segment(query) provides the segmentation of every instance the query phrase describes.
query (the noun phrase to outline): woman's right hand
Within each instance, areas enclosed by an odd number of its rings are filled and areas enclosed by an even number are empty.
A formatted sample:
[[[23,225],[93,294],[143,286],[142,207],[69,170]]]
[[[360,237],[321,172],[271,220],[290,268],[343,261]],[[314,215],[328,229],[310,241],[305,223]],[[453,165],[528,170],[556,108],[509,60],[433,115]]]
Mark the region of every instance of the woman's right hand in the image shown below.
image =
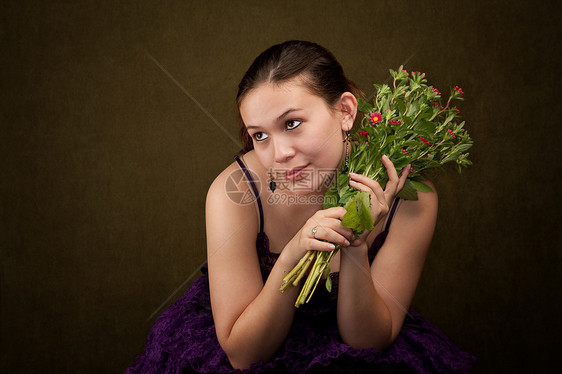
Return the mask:
[[[347,247],[354,244],[355,238],[352,230],[342,225],[341,221],[346,213],[346,209],[342,207],[333,207],[326,209],[317,211],[313,216],[309,218],[303,226],[291,240],[288,244],[294,251],[296,257],[300,259],[309,250],[329,251],[335,249],[334,244],[338,244],[343,247]]]

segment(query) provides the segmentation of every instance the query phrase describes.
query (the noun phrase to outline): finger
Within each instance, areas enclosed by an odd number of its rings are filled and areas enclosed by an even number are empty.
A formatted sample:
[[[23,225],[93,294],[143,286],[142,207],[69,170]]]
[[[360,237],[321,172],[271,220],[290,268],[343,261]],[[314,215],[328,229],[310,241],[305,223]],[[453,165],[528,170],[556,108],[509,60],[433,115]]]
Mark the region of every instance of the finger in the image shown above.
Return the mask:
[[[390,201],[395,195],[389,196],[382,189],[379,184],[374,191],[363,185],[356,182],[349,184],[354,188],[364,191],[370,194],[370,209],[372,216],[376,223],[384,216],[388,213],[389,209]]]
[[[309,220],[310,224],[309,227],[317,227],[317,237],[319,227],[329,228],[344,237],[344,239],[350,240],[354,240],[355,236],[353,230],[340,224],[347,211],[344,207],[333,207],[319,211],[312,216]],[[337,240],[341,239],[338,235],[333,237],[327,237],[322,239],[342,244],[346,244]]]
[[[350,185],[355,188],[355,186],[359,186],[363,185],[363,187],[357,189],[365,191],[369,193],[378,191],[383,192],[382,188],[378,182],[366,176],[359,174],[354,173],[350,173]],[[365,190],[365,185],[368,190]],[[382,195],[377,194],[378,197]]]
[[[394,188],[398,185],[399,181],[399,178],[395,167],[391,160],[386,155],[382,155],[382,162],[386,169],[389,180],[387,184],[387,189],[389,185],[389,184]]]
[[[306,243],[306,248],[310,250],[326,251],[330,251],[335,250],[336,247],[333,243],[310,238]]]
[[[325,239],[345,246],[349,245],[348,241],[353,241],[355,238],[355,236],[352,229],[342,225],[340,220],[333,220],[327,222],[326,228],[329,228],[326,232],[327,237]]]
[[[341,220],[343,217],[347,212],[347,210],[343,207],[330,207],[332,208],[325,209],[317,212],[321,217],[334,218]]]
[[[408,165],[401,171],[400,179],[397,188],[397,193],[402,190],[409,174],[412,166]]]
[[[369,186],[363,183],[353,180],[349,180],[349,185],[353,188],[360,191],[364,191],[368,193],[370,196],[375,195],[375,197],[379,202],[380,203],[380,200],[378,196],[374,191],[375,190],[379,190],[383,191],[379,184],[378,188],[370,182],[371,186]]]
[[[375,183],[377,184],[377,186],[374,190],[373,188],[373,192],[380,205],[384,205],[383,206],[388,204],[387,198],[385,192],[380,185],[381,184]]]
[[[329,242],[342,246],[346,247],[350,245],[350,239],[344,235],[353,235],[351,230],[342,226],[339,221],[335,223],[331,222],[324,226],[315,226],[316,232],[310,236],[311,238],[322,243]],[[330,246],[322,246],[320,247],[330,248]],[[351,240],[354,240],[353,236]]]
[[[358,238],[359,239],[355,239],[351,244],[351,246],[355,247],[361,245],[362,241],[362,240]]]
[[[355,235],[352,229],[342,225],[340,221],[340,223],[335,229],[336,232],[342,236],[348,241],[351,242],[355,239]]]
[[[350,177],[353,174],[353,176],[350,182],[350,186],[356,189],[361,190],[367,192],[378,201],[380,205],[388,204],[388,199],[379,183],[368,177],[358,174],[350,173]],[[357,181],[352,180],[357,178]],[[363,183],[357,182],[359,181]]]
[[[352,173],[349,173],[350,179],[350,181],[353,181],[361,183],[373,189],[378,185],[381,186],[374,180],[364,175],[350,172]]]

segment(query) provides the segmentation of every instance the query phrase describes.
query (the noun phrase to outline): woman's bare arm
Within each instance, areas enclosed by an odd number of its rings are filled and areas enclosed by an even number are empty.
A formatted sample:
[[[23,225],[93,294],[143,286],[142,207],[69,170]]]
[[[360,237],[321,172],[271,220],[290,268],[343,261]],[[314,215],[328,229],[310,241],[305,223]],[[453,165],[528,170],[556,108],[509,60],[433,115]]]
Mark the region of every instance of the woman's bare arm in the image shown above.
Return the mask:
[[[419,194],[419,201],[402,201],[394,217],[386,241],[369,267],[366,245],[344,249],[341,257],[338,302],[338,324],[341,335],[345,342],[356,348],[373,347],[380,350],[392,343],[400,331],[406,312],[409,307],[419,280],[427,252],[432,239],[436,221],[438,200],[435,192]]]
[[[247,368],[254,362],[269,359],[284,341],[290,329],[294,314],[294,303],[298,290],[293,286],[283,294],[278,291],[284,276],[296,263],[285,263],[286,256],[281,256],[275,265],[266,283],[262,279],[256,247],[256,240],[258,229],[258,219],[254,204],[240,205],[229,199],[224,189],[226,177],[238,166],[233,165],[227,169],[214,181],[208,192],[206,204],[206,215],[209,279],[213,316],[219,341],[234,368]]]

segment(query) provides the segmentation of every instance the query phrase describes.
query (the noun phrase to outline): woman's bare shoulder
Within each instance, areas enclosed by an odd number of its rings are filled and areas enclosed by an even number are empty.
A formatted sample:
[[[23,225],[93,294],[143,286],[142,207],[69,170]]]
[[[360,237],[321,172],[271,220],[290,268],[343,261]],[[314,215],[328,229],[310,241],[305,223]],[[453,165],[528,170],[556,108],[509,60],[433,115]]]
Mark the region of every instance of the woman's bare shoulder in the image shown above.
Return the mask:
[[[234,161],[226,167],[214,180],[211,185],[208,191],[214,190],[218,187],[223,186],[228,179],[239,175],[237,174],[243,175],[244,173],[241,168],[237,161]],[[255,158],[254,151],[249,152],[239,157],[243,164],[253,177],[260,177],[255,173],[259,168],[259,164],[257,164],[257,159]]]
[[[429,248],[430,243],[432,239],[436,224],[438,208],[438,195],[433,183],[427,180],[422,182],[432,188],[432,192],[418,192],[418,200],[402,200],[390,227],[388,240],[388,244],[397,245],[396,253],[404,252],[413,253],[419,253],[421,262],[420,265],[423,264],[423,259]]]
[[[214,229],[214,233],[225,231],[228,235],[242,222],[246,222],[246,229],[254,229],[254,225],[257,233],[258,218],[255,206],[255,196],[245,173],[235,160],[223,170],[214,180],[209,187],[206,198],[206,214],[207,226],[211,225]],[[217,229],[221,226],[221,230]]]
[[[219,196],[223,196],[226,192],[226,188],[225,188],[227,181],[233,177],[238,171],[243,172],[235,161],[228,166],[218,175],[215,178],[208,189],[207,198],[211,197],[213,198]]]
[[[420,219],[425,220],[427,219],[436,218],[438,206],[438,194],[435,186],[430,180],[424,180],[423,183],[430,187],[433,191],[429,192],[418,192],[418,200],[403,200],[399,209],[400,215],[407,219]]]

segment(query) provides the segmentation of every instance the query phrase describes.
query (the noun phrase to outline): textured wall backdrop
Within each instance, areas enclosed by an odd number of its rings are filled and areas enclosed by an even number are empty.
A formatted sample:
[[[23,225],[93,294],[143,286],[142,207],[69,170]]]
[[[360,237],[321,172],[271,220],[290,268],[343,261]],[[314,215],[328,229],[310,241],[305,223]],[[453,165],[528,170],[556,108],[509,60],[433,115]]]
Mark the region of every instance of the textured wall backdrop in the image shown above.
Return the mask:
[[[443,93],[455,84],[464,88],[466,100],[460,105],[475,143],[472,153],[473,167],[460,177],[452,171],[438,180],[440,211],[437,231],[413,307],[446,332],[454,342],[480,357],[475,372],[532,372],[560,367],[560,248],[559,155],[560,134],[557,97],[559,88],[560,14],[558,3],[553,1],[362,1],[173,1],[106,2],[100,1],[3,2],[0,6],[1,148],[1,367],[1,372],[86,373],[121,373],[141,350],[156,314],[182,294],[205,259],[204,201],[207,187],[238,150],[234,98],[238,81],[255,56],[269,45],[289,39],[313,40],[332,50],[353,80],[370,94],[373,82],[385,81],[389,69],[404,63],[407,70],[422,70]]]

